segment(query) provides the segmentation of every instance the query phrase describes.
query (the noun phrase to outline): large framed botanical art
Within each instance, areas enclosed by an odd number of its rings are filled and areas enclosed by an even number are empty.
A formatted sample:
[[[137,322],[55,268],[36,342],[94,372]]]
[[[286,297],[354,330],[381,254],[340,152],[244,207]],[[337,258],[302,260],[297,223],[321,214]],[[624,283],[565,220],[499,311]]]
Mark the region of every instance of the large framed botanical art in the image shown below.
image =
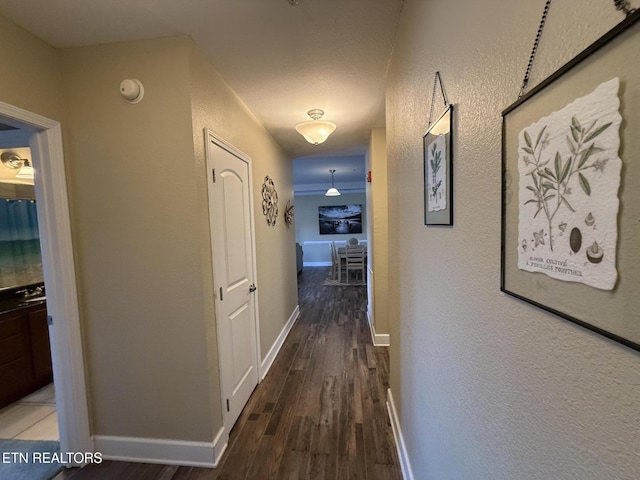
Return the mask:
[[[453,196],[452,192],[453,184],[452,157],[452,135],[453,105],[449,104],[447,110],[429,128],[423,138],[424,178],[425,225],[453,225]]]
[[[579,55],[503,112],[502,178],[503,182],[501,284],[502,291],[608,337],[636,350],[640,350],[640,50],[640,11],[632,14]]]

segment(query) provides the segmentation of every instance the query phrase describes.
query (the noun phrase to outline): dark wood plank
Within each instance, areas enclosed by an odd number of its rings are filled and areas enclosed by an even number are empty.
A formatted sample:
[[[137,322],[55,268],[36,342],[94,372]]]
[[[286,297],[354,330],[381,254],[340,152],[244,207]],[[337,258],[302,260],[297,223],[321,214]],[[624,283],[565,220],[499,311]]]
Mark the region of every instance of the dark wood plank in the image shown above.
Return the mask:
[[[239,448],[231,448],[225,459],[221,473],[218,478],[221,480],[242,480],[246,477],[259,446],[265,429],[267,424],[270,419],[270,415],[266,414],[251,414],[252,420],[247,419],[247,422],[239,432],[235,441]]]
[[[304,480],[308,478],[309,456],[309,451],[303,451],[295,449],[302,425],[302,417],[294,417],[292,421],[291,426],[277,476],[270,478],[285,479],[299,479]]]
[[[367,478],[367,451],[364,440],[363,424],[355,424],[356,440],[356,452],[354,470],[351,476],[352,478],[365,479]]]
[[[325,472],[327,460],[327,455],[319,454],[310,454],[309,476],[309,480],[326,480]]]
[[[249,471],[246,478],[249,479],[253,479],[266,478],[267,476],[265,469],[269,462],[272,442],[272,436],[263,436],[258,449],[254,457]]]

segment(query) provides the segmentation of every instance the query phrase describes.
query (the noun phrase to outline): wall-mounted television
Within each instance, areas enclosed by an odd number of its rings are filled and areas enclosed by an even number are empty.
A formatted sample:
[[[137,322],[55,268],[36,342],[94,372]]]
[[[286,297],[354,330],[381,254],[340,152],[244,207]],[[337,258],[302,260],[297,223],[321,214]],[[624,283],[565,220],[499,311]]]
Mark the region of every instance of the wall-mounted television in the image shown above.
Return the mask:
[[[350,205],[322,206],[318,206],[319,214],[319,234],[359,234],[363,233],[362,224],[362,204],[352,204]]]
[[[35,284],[43,282],[43,270],[38,227],[36,205],[34,200],[24,199],[18,199],[0,198],[0,291],[22,286]]]

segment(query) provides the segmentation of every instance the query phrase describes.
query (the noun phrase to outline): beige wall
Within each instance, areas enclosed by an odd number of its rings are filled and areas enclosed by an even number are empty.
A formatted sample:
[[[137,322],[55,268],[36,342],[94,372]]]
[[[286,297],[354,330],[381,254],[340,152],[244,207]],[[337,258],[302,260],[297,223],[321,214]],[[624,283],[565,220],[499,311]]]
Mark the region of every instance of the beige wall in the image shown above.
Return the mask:
[[[42,41],[0,15],[0,65],[4,66],[4,72],[0,77],[0,101],[58,121],[63,121],[63,105],[61,93],[61,76],[57,51]]]
[[[172,38],[68,49],[61,52],[67,122],[64,126],[66,155],[72,174],[69,184],[72,199],[71,216],[75,244],[93,434],[206,441],[213,439],[205,335],[205,302],[199,232],[201,211],[196,186],[200,174],[193,160],[188,52],[192,42],[186,38]],[[118,86],[124,78],[138,78],[145,87],[144,100],[134,106],[122,100]]]
[[[284,221],[284,208],[289,199],[293,204],[293,181],[291,160],[234,93],[195,46],[190,51],[192,105],[193,111],[193,141],[195,149],[195,161],[202,174],[197,181],[198,196],[202,210],[199,226],[203,242],[200,254],[205,276],[202,280],[209,292],[213,292],[210,253],[208,241],[209,229],[206,208],[206,179],[204,175],[205,147],[203,129],[208,128],[246,154],[252,159],[254,209],[257,247],[257,281],[259,305],[261,354],[263,360],[297,306],[297,282],[295,258],[295,231],[293,227],[288,229]],[[274,227],[269,227],[262,211],[262,183],[268,174],[274,181],[279,199],[279,213]],[[213,341],[214,332],[209,329],[210,341]],[[207,305],[207,310],[214,308],[210,301]]]
[[[296,239],[303,247],[305,242],[344,242],[354,237],[360,240],[367,240],[368,220],[367,203],[365,193],[345,193],[336,197],[328,197],[324,195],[296,195],[296,206],[295,210],[296,218]],[[334,205],[362,205],[362,233],[343,233],[332,235],[321,235],[318,220],[318,207]],[[331,262],[331,252],[326,245],[322,245],[322,255],[318,256],[319,251],[305,258],[304,261],[315,262]]]
[[[387,134],[390,188],[390,285],[397,286],[390,294],[391,311],[399,314],[399,322],[391,324],[391,384],[415,478],[446,479],[636,479],[640,470],[638,451],[640,407],[640,356],[635,351],[500,293],[501,111],[516,100],[544,2],[406,0],[389,74],[387,92]],[[434,74],[440,70],[449,100],[456,104],[454,135],[455,225],[450,229],[423,226],[423,194],[422,137],[427,126]],[[623,18],[608,1],[573,0],[553,3],[533,70],[533,86]]]
[[[388,216],[388,183],[385,128],[374,128],[371,133],[366,159],[367,171],[372,172],[372,182],[367,184],[366,192],[368,209],[367,214],[367,235],[370,240],[368,251],[368,266],[372,273],[373,281],[373,299],[372,297],[374,326],[376,334],[389,334],[389,326],[388,293],[389,287],[389,257],[388,253],[389,245]]]

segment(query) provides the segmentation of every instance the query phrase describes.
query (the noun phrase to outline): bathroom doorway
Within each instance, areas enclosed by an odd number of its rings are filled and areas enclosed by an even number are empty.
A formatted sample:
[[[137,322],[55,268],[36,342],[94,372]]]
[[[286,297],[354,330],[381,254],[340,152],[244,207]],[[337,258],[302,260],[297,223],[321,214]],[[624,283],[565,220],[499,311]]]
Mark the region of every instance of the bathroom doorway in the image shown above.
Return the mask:
[[[26,442],[60,441],[56,411],[49,337],[47,322],[46,297],[34,185],[35,180],[28,132],[0,122],[0,342],[3,346],[0,364],[0,440],[16,440]]]
[[[46,317],[50,342],[53,376],[55,383],[55,404],[61,452],[93,452],[89,428],[88,412],[75,273],[62,144],[61,128],[60,123],[31,112],[0,102],[0,122],[16,132],[12,134],[26,136],[32,157],[32,165],[35,171],[35,197],[41,248],[44,284],[46,289]]]

